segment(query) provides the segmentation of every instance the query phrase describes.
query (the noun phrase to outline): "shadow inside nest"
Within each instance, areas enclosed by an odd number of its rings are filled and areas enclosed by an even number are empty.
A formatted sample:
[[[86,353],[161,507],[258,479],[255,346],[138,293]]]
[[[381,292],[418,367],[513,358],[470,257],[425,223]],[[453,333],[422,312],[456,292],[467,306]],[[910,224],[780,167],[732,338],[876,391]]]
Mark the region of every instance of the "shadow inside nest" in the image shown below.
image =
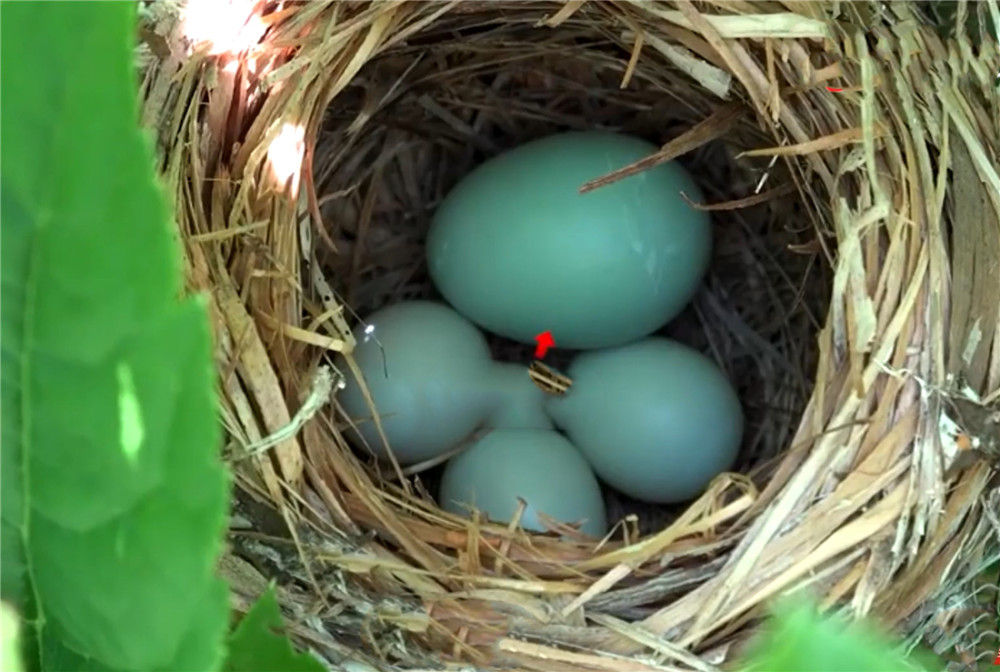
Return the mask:
[[[328,111],[313,163],[322,214],[337,249],[323,248],[320,257],[328,278],[354,313],[362,318],[385,305],[418,298],[440,299],[426,273],[423,244],[434,211],[452,186],[483,161],[507,149],[562,130],[606,129],[637,135],[661,146],[717,111],[694,87],[665,70],[662,79],[649,70],[635,71],[627,88],[622,88],[621,56],[611,44],[564,29],[561,38],[543,43],[526,41],[518,24],[494,28],[473,25],[461,38],[443,42],[433,35],[369,62]],[[763,488],[778,453],[790,444],[810,392],[817,355],[815,339],[829,296],[829,258],[813,214],[823,204],[798,202],[804,176],[790,174],[783,164],[766,157],[737,157],[743,151],[775,144],[746,113],[728,133],[678,158],[699,184],[709,205],[771,193],[752,206],[713,209],[713,263],[700,291],[686,310],[659,333],[695,347],[717,362],[737,388],[747,421],[740,458],[735,468]],[[642,504],[607,490],[609,521],[635,514],[642,534],[662,529],[685,507]],[[533,347],[490,335],[494,358],[528,364],[533,360]],[[544,363],[564,371],[574,353],[555,349]],[[427,490],[434,493],[440,467],[419,474]]]

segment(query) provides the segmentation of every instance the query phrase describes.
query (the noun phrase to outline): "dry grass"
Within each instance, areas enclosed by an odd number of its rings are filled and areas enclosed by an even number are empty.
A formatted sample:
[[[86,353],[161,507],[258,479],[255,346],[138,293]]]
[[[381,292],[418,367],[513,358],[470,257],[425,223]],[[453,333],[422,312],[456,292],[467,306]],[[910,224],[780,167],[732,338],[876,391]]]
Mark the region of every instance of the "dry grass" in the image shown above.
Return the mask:
[[[829,606],[922,633],[935,608],[965,585],[997,539],[997,528],[980,522],[991,470],[985,461],[959,466],[942,421],[960,378],[981,395],[1000,387],[1000,206],[998,46],[987,39],[976,55],[966,34],[945,41],[925,26],[913,3],[734,2],[318,2],[266,8],[266,34],[248,54],[187,54],[166,4],[150,20],[145,76],[146,122],[155,127],[185,246],[189,289],[211,292],[223,420],[235,455],[241,509],[254,529],[236,533],[224,571],[234,584],[240,609],[260,591],[262,574],[278,576],[295,636],[331,661],[351,660],[359,669],[432,666],[440,659],[541,670],[713,669],[737,656],[770,597],[803,587]],[[338,431],[343,419],[324,406],[337,380],[319,375],[338,353],[350,358],[357,312],[430,291],[421,270],[421,233],[443,192],[481,158],[553,129],[598,126],[644,134],[663,145],[647,164],[678,157],[699,175],[718,230],[716,260],[705,288],[672,333],[710,352],[740,386],[750,418],[742,475],[722,477],[696,503],[655,520],[647,510],[597,546],[442,514],[418,482],[394,481],[355,457]],[[300,177],[275,179],[268,149],[285,124],[301,124],[306,152]],[[963,427],[968,441],[996,427]],[[1000,15],[994,1],[968,8]],[[518,350],[497,342],[497,353],[517,358]]]

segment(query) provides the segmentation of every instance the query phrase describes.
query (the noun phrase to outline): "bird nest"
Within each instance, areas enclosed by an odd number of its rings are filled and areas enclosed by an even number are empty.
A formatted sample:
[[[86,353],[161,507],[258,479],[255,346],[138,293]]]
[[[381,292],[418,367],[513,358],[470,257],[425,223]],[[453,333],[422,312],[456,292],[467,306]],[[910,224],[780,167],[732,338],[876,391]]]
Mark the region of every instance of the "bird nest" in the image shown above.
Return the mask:
[[[970,35],[965,4],[947,33],[933,29],[919,3],[569,2],[287,2],[151,3],[144,8],[142,59],[145,122],[154,128],[184,247],[188,290],[210,295],[222,421],[237,485],[229,550],[222,566],[242,610],[275,578],[293,637],[331,662],[365,669],[455,664],[552,670],[712,669],[738,657],[775,595],[800,590],[853,617],[868,615],[941,649],[966,635],[940,619],[995,551],[998,525],[990,462],[997,454],[1000,371],[1000,115],[997,43]],[[421,252],[427,225],[443,194],[472,168],[498,152],[557,130],[615,129],[648,138],[660,151],[582,187],[590,189],[675,158],[699,180],[715,232],[714,261],[702,291],[665,333],[701,349],[724,368],[744,400],[748,426],[739,463],[689,506],[653,507],[607,494],[613,532],[597,543],[445,514],[433,501],[434,470],[383,470],[348,445],[335,393],[345,383],[337,358],[351,358],[360,317],[392,301],[433,296]],[[497,358],[529,362],[524,347],[494,338]],[[980,4],[981,25],[996,4]]]

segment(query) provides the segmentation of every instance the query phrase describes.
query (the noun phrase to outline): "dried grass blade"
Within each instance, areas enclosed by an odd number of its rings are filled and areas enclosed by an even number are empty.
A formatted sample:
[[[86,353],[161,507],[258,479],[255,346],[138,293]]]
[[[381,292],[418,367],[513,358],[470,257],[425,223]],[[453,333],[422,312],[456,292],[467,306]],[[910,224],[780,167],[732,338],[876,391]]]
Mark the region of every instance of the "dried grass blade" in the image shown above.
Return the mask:
[[[634,163],[587,182],[579,190],[581,194],[589,192],[674,159],[726,134],[745,112],[745,108],[737,104],[731,104],[721,108],[708,117],[665,145],[657,152]]]

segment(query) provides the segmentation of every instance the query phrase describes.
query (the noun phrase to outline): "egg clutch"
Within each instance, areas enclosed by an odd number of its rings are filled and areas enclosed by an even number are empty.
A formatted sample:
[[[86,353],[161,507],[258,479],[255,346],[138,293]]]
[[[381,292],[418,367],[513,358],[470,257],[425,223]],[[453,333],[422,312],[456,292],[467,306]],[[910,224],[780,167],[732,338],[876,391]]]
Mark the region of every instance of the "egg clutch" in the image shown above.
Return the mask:
[[[733,467],[742,438],[744,416],[736,392],[716,363],[682,343],[653,335],[690,303],[708,267],[712,244],[710,219],[684,199],[700,200],[700,190],[689,175],[672,161],[582,194],[582,184],[651,155],[658,147],[641,139],[610,132],[566,132],[530,142],[487,161],[461,180],[438,207],[425,248],[429,275],[447,303],[404,301],[367,316],[374,335],[359,327],[354,357],[379,417],[375,422],[363,386],[351,378],[337,400],[353,423],[347,435],[356,446],[408,466],[443,458],[474,436],[480,437],[446,461],[437,500],[442,508],[466,516],[474,507],[495,522],[508,522],[520,511],[520,524],[527,530],[550,530],[549,521],[576,526],[585,534],[600,536],[608,529],[600,483],[651,504],[684,502],[699,496],[715,476]],[[565,395],[549,395],[534,384],[525,365],[493,360],[482,329],[529,345],[540,332],[550,331],[558,345],[580,351],[566,372],[574,383]]]

